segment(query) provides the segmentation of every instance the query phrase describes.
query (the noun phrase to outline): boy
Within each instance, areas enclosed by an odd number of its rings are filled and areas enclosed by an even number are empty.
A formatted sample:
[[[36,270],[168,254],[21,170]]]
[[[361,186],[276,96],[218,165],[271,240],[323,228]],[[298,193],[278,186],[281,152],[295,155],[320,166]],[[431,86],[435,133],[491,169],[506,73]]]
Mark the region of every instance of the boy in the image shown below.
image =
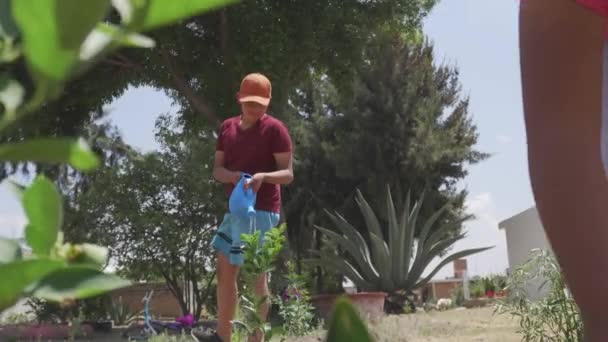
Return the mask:
[[[292,143],[288,130],[282,122],[266,113],[271,97],[271,83],[264,75],[257,73],[246,75],[242,82],[237,97],[241,107],[241,115],[227,119],[222,123],[219,133],[215,155],[214,178],[225,185],[228,197],[244,172],[253,176],[245,188],[251,188],[256,194],[256,228],[263,234],[278,224],[281,206],[281,185],[290,184],[293,180]],[[213,245],[218,252],[217,259],[217,271],[218,283],[217,290],[218,324],[217,332],[210,341],[231,341],[231,322],[234,317],[237,301],[237,277],[239,269],[243,262],[241,246],[233,246],[231,236],[235,230],[241,233],[247,233],[249,229],[249,221],[243,220],[227,213],[214,238]],[[257,279],[255,288],[256,296],[269,296],[267,275],[263,274]],[[250,341],[261,341],[264,337],[261,332],[250,338]],[[268,304],[264,304],[260,314],[265,320],[268,310]]]

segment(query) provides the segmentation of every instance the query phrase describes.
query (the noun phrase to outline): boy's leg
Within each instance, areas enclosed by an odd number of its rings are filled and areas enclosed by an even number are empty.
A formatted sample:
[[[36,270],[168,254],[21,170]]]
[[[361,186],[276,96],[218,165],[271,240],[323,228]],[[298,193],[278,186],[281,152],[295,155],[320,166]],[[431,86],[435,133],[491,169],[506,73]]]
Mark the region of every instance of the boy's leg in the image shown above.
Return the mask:
[[[239,267],[230,264],[228,257],[221,252],[218,252],[217,257],[217,278],[218,276],[217,293],[218,323],[217,334],[225,341],[229,342],[231,339],[232,326],[230,321],[234,319],[238,298],[237,281]]]
[[[229,342],[231,338],[232,327],[231,322],[234,318],[238,301],[238,294],[237,281],[240,264],[238,258],[234,258],[235,251],[236,247],[234,241],[235,235],[241,232],[243,228],[241,222],[231,215],[226,213],[211,244],[217,252],[217,277],[218,281],[217,292],[218,323],[217,334],[224,342]],[[236,265],[230,262],[231,262],[237,261]]]
[[[569,0],[536,0],[522,2],[520,26],[523,92],[531,182],[542,222],[574,296],[582,312],[587,341],[608,341],[608,327],[605,316],[605,310],[608,303],[608,281],[606,249],[608,242],[608,186],[603,168],[600,149],[602,65],[602,51],[604,20]]]
[[[257,278],[255,285],[255,295],[261,298],[266,297],[266,301],[260,306],[259,313],[260,317],[264,322],[266,321],[270,306],[270,293],[268,285],[268,277],[266,272]],[[260,331],[256,331],[255,335],[249,337],[248,342],[259,342],[263,341],[264,337],[264,333]]]

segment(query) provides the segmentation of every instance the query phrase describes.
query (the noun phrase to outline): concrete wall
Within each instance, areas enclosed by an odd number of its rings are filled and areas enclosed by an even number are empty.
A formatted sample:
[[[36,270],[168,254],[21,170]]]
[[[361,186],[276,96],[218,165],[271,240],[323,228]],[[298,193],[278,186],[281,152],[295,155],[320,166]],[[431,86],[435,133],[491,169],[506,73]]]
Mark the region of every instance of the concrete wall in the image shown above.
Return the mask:
[[[505,230],[506,235],[509,266],[509,272],[526,262],[531,257],[531,250],[540,248],[551,251],[551,248],[538,215],[537,208],[533,207],[504,221],[499,224],[500,228]],[[538,288],[544,280],[540,279],[529,285],[526,289],[531,299],[538,299],[544,295],[547,291],[538,291]]]

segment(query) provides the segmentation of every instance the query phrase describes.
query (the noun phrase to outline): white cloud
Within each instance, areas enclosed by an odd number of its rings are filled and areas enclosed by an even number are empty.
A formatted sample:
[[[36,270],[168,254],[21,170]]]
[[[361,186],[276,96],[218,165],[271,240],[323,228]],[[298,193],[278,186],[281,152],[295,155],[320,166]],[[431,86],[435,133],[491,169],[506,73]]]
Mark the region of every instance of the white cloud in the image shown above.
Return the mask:
[[[510,136],[502,135],[498,135],[497,137],[496,135],[496,140],[500,143],[504,144],[508,144],[512,142],[512,138]]]

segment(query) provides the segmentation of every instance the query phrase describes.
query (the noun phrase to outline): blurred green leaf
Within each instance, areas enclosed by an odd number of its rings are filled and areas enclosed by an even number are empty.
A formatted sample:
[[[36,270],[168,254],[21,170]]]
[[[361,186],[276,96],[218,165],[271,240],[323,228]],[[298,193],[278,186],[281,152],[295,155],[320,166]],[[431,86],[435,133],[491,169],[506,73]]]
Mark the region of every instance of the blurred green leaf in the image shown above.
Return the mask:
[[[17,240],[11,239],[0,238],[0,264],[4,264],[15,261],[20,260],[22,256],[21,248]]]
[[[339,298],[336,302],[327,335],[326,341],[334,342],[335,341],[364,342],[369,342],[373,341],[364,323],[359,316],[356,310],[346,298]]]
[[[154,0],[148,0],[147,6],[142,6],[139,10],[143,12],[141,25],[137,24],[136,29],[149,30],[200,14],[212,10],[231,4],[238,2],[238,0],[182,0],[176,1]]]
[[[99,23],[97,26],[86,39],[81,48],[80,55],[80,59],[84,61],[90,60],[101,53],[104,49],[108,48],[111,44],[116,43],[120,45],[128,47],[151,48],[155,46],[154,40],[146,36],[140,34],[128,32],[118,26],[107,23]]]
[[[0,37],[16,37],[18,34],[18,29],[11,14],[11,0],[0,0]]]
[[[0,311],[14,304],[18,299],[27,286],[41,279],[49,274],[65,265],[63,262],[49,259],[37,259],[33,260],[27,260],[14,262],[0,265],[0,291]]]
[[[12,13],[21,32],[23,41],[23,51],[31,72],[36,76],[38,82],[43,84],[45,88],[51,83],[66,81],[69,76],[72,68],[77,60],[79,49],[85,38],[100,20],[107,14],[110,4],[109,0],[87,0],[86,5],[80,0],[48,0],[42,1],[32,0],[12,1]]]
[[[86,267],[71,266],[56,271],[47,275],[31,288],[31,294],[39,298],[57,301],[68,299],[82,299],[99,295],[112,290],[129,286],[130,282],[115,275],[103,273],[102,271]]]
[[[84,264],[91,264],[97,267],[101,267],[106,263],[108,256],[108,248],[92,244],[85,243],[76,247],[81,249],[81,253],[73,262]]]
[[[59,31],[59,42],[61,47],[72,49],[78,49],[88,35],[107,14],[111,7],[110,0],[87,0],[85,6],[82,0],[53,0],[55,3],[55,13],[58,23],[57,27]]]
[[[68,163],[73,167],[81,171],[89,171],[95,169],[99,164],[99,159],[90,149],[86,142],[82,139],[62,138],[37,138],[15,143],[4,144],[0,145],[0,160],[17,162],[24,161],[55,163]]]
[[[54,184],[43,176],[38,176],[30,187],[26,189],[23,198],[23,203],[26,215],[29,221],[25,233],[26,239],[28,244],[37,255],[49,255],[57,240],[58,232],[62,224],[63,216],[63,210],[62,199],[57,189]]]

